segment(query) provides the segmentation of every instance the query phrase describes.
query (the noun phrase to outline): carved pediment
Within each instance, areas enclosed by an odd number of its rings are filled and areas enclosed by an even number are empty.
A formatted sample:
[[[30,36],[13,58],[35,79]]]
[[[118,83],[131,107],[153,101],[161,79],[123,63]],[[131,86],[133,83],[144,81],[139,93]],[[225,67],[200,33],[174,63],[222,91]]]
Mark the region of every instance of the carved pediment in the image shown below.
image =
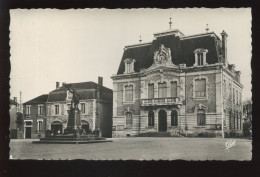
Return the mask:
[[[170,48],[167,48],[163,45],[165,44],[160,44],[159,49],[154,52],[154,62],[157,64],[159,64],[170,63],[168,62],[172,63],[171,58],[171,52]]]

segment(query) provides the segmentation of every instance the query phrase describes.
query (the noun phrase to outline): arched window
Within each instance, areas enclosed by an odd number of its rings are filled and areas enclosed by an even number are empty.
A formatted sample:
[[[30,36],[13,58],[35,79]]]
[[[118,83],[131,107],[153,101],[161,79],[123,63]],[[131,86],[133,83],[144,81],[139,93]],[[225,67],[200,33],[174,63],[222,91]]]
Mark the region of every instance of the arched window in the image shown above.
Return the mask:
[[[171,97],[177,97],[177,82],[175,81],[176,82],[171,82]]]
[[[195,82],[195,97],[206,97],[206,79],[202,78],[203,79],[196,79]]]
[[[153,111],[149,111],[148,114],[148,126],[154,126],[154,112]]]
[[[173,110],[171,113],[171,126],[178,126],[178,115],[176,110]]]
[[[167,96],[167,87],[166,82],[162,82],[164,83],[159,83],[158,86],[158,98],[166,98]]]
[[[126,115],[126,128],[132,128],[132,113],[131,112],[127,112]]]
[[[198,109],[197,114],[197,122],[198,126],[205,126],[206,125],[205,112],[203,109]]]

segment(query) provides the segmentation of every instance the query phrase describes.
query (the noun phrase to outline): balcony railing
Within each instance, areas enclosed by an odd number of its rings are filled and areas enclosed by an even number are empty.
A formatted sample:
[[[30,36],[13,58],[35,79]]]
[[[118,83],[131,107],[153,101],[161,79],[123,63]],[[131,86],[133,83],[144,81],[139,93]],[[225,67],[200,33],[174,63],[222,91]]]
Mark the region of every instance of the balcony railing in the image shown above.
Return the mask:
[[[141,101],[141,105],[144,106],[160,105],[181,105],[182,103],[182,101],[180,97],[169,97],[165,98],[160,98],[146,99],[142,99]]]

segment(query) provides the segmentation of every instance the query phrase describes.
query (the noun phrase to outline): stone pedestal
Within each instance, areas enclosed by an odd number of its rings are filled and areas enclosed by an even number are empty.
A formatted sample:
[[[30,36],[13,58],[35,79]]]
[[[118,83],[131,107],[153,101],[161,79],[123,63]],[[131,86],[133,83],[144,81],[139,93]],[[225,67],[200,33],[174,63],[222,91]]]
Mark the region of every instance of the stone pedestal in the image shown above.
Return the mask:
[[[68,120],[67,127],[65,131],[66,131],[66,134],[79,134],[79,129],[81,129],[80,111],[77,109],[73,108],[69,110],[68,111]]]

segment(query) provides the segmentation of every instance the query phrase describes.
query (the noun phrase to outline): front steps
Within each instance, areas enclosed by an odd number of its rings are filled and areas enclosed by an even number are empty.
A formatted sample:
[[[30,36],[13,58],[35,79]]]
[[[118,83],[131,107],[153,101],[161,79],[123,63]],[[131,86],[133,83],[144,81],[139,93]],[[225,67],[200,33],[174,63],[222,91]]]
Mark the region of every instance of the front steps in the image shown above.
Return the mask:
[[[180,138],[184,137],[177,132],[171,132],[173,133],[169,132],[145,132],[147,133],[142,133],[136,136],[139,137],[182,137]]]
[[[82,135],[78,137],[76,137],[72,135],[55,135],[57,136],[52,136],[44,138],[42,138],[38,141],[34,141],[31,143],[36,144],[82,144],[95,143],[108,142],[112,142],[112,140],[106,140],[106,138],[95,136],[97,135]]]

